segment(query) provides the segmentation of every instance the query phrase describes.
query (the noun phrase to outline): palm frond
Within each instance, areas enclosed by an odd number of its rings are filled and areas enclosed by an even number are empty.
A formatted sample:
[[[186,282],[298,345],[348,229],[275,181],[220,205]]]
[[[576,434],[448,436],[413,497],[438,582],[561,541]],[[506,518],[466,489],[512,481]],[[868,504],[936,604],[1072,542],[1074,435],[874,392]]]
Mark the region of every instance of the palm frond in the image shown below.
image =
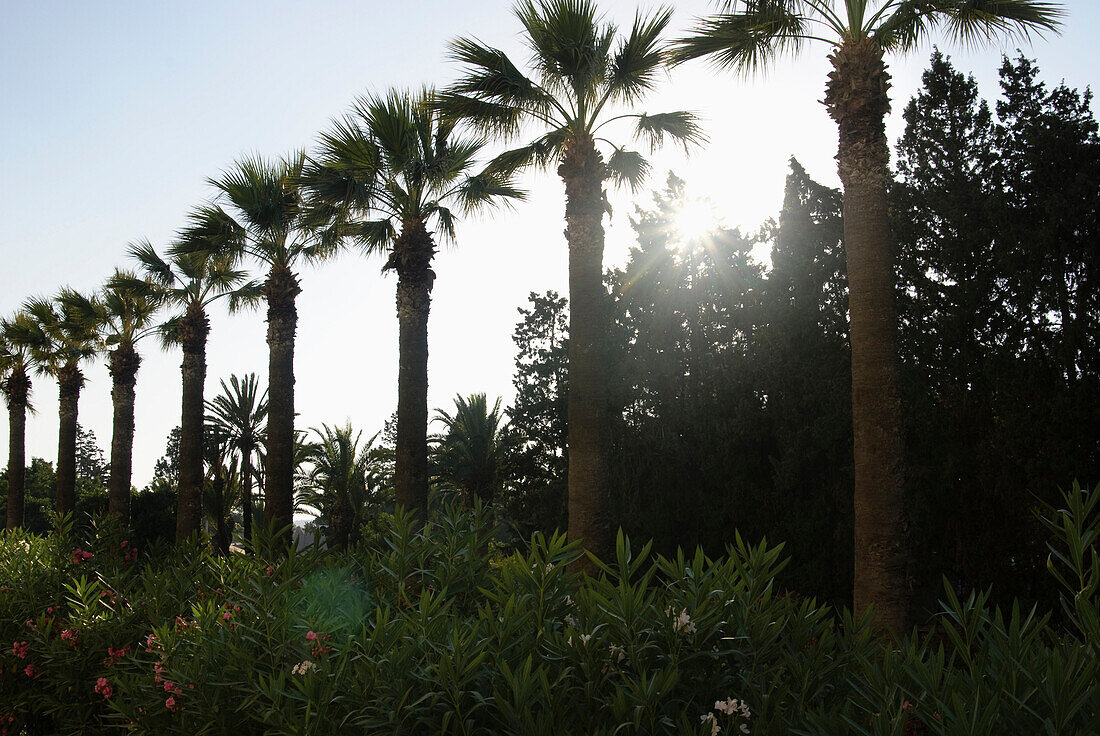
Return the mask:
[[[638,152],[616,148],[608,158],[606,166],[610,178],[618,185],[628,185],[632,193],[637,192],[648,177],[651,167],[648,161]]]
[[[705,143],[707,138],[698,124],[698,119],[693,113],[686,111],[639,115],[635,130],[635,137],[646,141],[652,151],[663,144],[666,136],[683,147],[686,152],[691,146]]]
[[[449,91],[444,91],[437,94],[437,106],[446,119],[461,119],[474,131],[483,135],[505,138],[518,134],[521,122],[525,116],[525,109],[521,106],[491,101]]]
[[[942,26],[952,40],[968,46],[983,44],[998,35],[1028,41],[1033,33],[1041,36],[1045,32],[1058,32],[1065,13],[1059,4],[1034,0],[902,0],[874,31],[874,36],[884,48],[903,51],[912,50],[935,28]]]
[[[258,307],[265,297],[264,285],[261,281],[252,280],[228,292],[228,309],[231,314]]]
[[[664,8],[647,17],[637,12],[630,33],[621,43],[611,59],[607,80],[607,89],[611,97],[626,102],[634,102],[653,89],[665,63],[665,55],[659,44],[660,37],[670,21],[672,13],[671,8]]]
[[[130,245],[127,250],[127,254],[138,262],[141,269],[148,277],[155,280],[166,287],[172,286],[175,280],[175,276],[170,265],[159,255],[148,240],[144,239]]]
[[[465,214],[480,213],[496,207],[512,207],[516,201],[526,199],[527,192],[518,187],[511,176],[491,170],[485,170],[478,174],[468,177],[455,191],[461,211]]]
[[[747,74],[753,74],[764,70],[779,56],[788,52],[796,53],[809,36],[807,29],[808,18],[803,12],[802,3],[785,0],[756,0],[743,3],[741,12],[729,12],[700,20],[690,36],[675,40],[670,59],[676,64],[705,56],[714,66]]]

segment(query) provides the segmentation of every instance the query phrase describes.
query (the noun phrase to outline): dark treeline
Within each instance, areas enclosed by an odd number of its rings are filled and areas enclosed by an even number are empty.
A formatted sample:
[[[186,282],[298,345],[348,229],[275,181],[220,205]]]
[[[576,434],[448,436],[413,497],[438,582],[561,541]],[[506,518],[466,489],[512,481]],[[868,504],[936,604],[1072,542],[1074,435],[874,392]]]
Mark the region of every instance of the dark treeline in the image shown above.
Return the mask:
[[[941,574],[964,588],[993,586],[998,600],[1046,598],[1045,537],[1034,512],[1075,480],[1094,485],[1100,474],[1100,316],[1097,268],[1100,251],[1100,145],[1089,93],[1041,84],[1033,62],[1004,60],[996,116],[969,79],[937,51],[920,91],[905,109],[906,130],[897,147],[897,177],[892,187],[902,397],[906,427],[908,578],[917,606],[934,605]],[[785,542],[793,560],[785,582],[798,591],[841,602],[850,600],[852,561],[852,438],[846,281],[839,192],[817,183],[792,159],[780,218],[751,237],[727,229],[688,243],[675,230],[675,215],[684,203],[684,183],[674,178],[633,221],[638,243],[625,266],[606,275],[615,317],[607,353],[613,369],[613,446],[607,522],[666,551],[680,545],[720,553],[736,528],[747,536]],[[520,530],[560,528],[564,522],[565,412],[568,343],[565,299],[533,294],[514,335],[518,354],[511,424],[522,444],[506,503]],[[748,256],[758,242],[770,245],[771,267],[767,272]]]

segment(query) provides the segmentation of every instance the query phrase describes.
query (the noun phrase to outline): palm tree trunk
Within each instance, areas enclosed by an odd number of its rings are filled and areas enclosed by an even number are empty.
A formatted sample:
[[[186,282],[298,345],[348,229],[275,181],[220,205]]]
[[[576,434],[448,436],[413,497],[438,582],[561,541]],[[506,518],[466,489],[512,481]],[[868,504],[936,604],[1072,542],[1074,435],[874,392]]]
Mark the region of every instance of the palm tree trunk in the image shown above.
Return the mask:
[[[272,267],[264,286],[268,307],[269,385],[269,410],[267,426],[267,451],[265,464],[266,488],[264,521],[266,525],[282,532],[288,547],[293,539],[294,406],[294,350],[297,316],[295,300],[301,290],[295,274],[285,266],[277,265]]]
[[[399,324],[399,360],[397,424],[395,456],[395,496],[397,504],[415,515],[418,523],[426,521],[429,483],[427,442],[428,402],[428,322],[430,307],[430,296],[435,276],[430,266],[435,251],[433,242],[422,221],[414,219],[403,222],[402,229],[386,267],[396,269],[399,276],[396,301]]]
[[[206,344],[209,331],[209,322],[201,305],[194,303],[189,305],[180,325],[183,352],[182,373],[182,408],[179,453],[179,477],[176,542],[181,544],[201,529],[202,513],[203,461],[202,450],[204,430],[204,385],[206,374]]]
[[[14,367],[2,387],[7,398],[9,413],[9,445],[6,529],[11,530],[22,527],[24,523],[25,489],[25,430],[27,399],[32,384],[23,364],[19,363]]]
[[[251,463],[253,448],[249,447],[246,449],[242,448],[241,452],[242,494],[242,508],[243,538],[246,543],[251,541],[252,537],[253,504],[252,491],[252,467]]]
[[[69,362],[58,372],[59,400],[59,431],[56,488],[57,513],[72,513],[75,509],[76,459],[76,445],[78,421],[78,409],[79,395],[84,382],[83,374],[75,362]]]
[[[607,381],[604,345],[606,334],[607,296],[603,283],[602,261],[604,245],[602,218],[607,206],[602,186],[605,174],[604,164],[590,137],[572,139],[567,144],[558,173],[564,182],[566,193],[566,235],[569,253],[569,366],[567,416],[568,478],[568,536],[581,541],[586,549],[600,556],[606,553],[606,523],[603,512],[607,480]],[[594,573],[594,566],[583,557],[578,567]]]
[[[889,152],[883,122],[889,107],[889,76],[883,63],[882,50],[870,39],[847,41],[830,56],[832,66],[825,102],[839,129],[838,170],[843,186],[843,222],[849,284],[854,452],[854,608],[859,611],[873,604],[876,626],[903,633],[907,617],[906,549],[903,500],[903,452],[897,382],[896,319],[886,187],[889,179]]]
[[[134,430],[134,412],[136,375],[140,365],[140,357],[131,343],[123,342],[111,353],[109,370],[112,377],[113,431],[111,450],[108,507],[109,514],[119,517],[128,522],[132,471],[132,457]]]

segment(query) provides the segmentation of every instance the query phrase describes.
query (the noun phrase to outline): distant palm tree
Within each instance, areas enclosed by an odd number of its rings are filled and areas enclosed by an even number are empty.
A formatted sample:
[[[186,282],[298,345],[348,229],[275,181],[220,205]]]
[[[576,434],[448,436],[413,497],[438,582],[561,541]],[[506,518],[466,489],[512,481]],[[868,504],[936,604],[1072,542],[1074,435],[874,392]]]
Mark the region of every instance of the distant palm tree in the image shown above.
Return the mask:
[[[456,396],[454,414],[438,410],[436,420],[444,424],[445,431],[432,437],[434,473],[440,486],[461,491],[467,504],[471,504],[476,497],[486,505],[491,504],[507,478],[512,452],[516,449],[504,421],[500,397],[489,411],[486,394],[480,393],[468,397]]]
[[[59,388],[59,431],[56,476],[56,509],[60,514],[75,511],[76,457],[79,394],[86,380],[79,364],[97,355],[97,333],[87,325],[66,312],[59,298],[52,300],[40,297],[30,298],[24,305],[24,309],[38,328],[26,336],[34,341],[31,347],[40,371],[55,378]],[[63,289],[61,295],[68,293],[71,289]]]
[[[98,332],[100,348],[109,353],[109,371],[112,378],[113,427],[108,488],[108,513],[128,521],[131,488],[134,427],[135,383],[141,359],[136,349],[136,343],[159,330],[154,318],[161,304],[159,296],[149,284],[139,286],[140,280],[135,273],[118,269],[99,293],[90,297],[71,291],[64,292],[58,297],[63,309],[82,325]]]
[[[31,343],[25,337],[37,328],[25,312],[21,312],[0,322],[0,387],[5,395],[9,414],[9,441],[6,528],[10,530],[22,527],[24,522],[25,490],[25,431],[28,400],[32,385],[30,372],[34,365]]]
[[[229,385],[221,381],[221,394],[206,403],[207,418],[205,422],[227,437],[231,448],[239,462],[242,501],[243,535],[246,542],[251,541],[253,512],[252,483],[256,455],[263,462],[262,444],[267,414],[266,390],[260,394],[256,374],[247,374],[242,381],[235,375],[231,375]]]
[[[724,0],[721,14],[701,21],[692,36],[680,40],[674,57],[678,62],[705,56],[718,66],[748,73],[770,65],[782,52],[798,53],[810,40],[829,44],[831,71],[824,101],[839,130],[838,171],[843,187],[843,223],[850,293],[855,479],[855,552],[854,605],[858,611],[874,603],[876,623],[897,632],[904,630],[908,597],[905,580],[903,497],[903,453],[897,387],[896,321],[886,187],[890,177],[888,144],[883,120],[889,109],[889,78],[883,54],[908,51],[939,25],[964,44],[985,41],[1001,31],[1026,35],[1032,31],[1056,30],[1061,12],[1054,3],[1031,0],[846,0],[838,4],[822,0]]]
[[[203,475],[204,387],[206,372],[206,345],[210,327],[206,308],[218,299],[226,298],[231,312],[254,305],[262,296],[260,283],[253,281],[245,282],[246,273],[232,267],[228,258],[214,256],[211,251],[193,251],[175,254],[169,261],[160,256],[149,242],[143,241],[129,247],[129,255],[136,260],[148,283],[153,284],[166,304],[181,310],[160,327],[164,347],[179,344],[182,348],[182,399],[176,541],[181,543],[201,529]],[[196,243],[197,237],[184,234]]]
[[[203,436],[203,458],[206,468],[202,490],[203,500],[201,507],[213,529],[213,545],[221,555],[228,555],[232,544],[234,527],[233,510],[241,499],[241,476],[238,470],[238,457],[234,455],[233,437],[217,424],[207,424]]]
[[[183,239],[173,249],[173,253],[208,251],[214,243],[216,254],[234,263],[248,256],[269,267],[263,290],[267,305],[269,361],[269,415],[267,425],[265,472],[265,524],[284,530],[287,545],[292,541],[293,510],[294,438],[294,349],[297,320],[296,297],[301,291],[295,268],[303,262],[318,261],[337,253],[339,242],[330,231],[317,230],[301,198],[300,183],[305,155],[301,151],[275,162],[256,157],[242,159],[218,179],[209,180],[218,190],[219,203],[197,209]]]
[[[429,227],[444,241],[454,241],[456,219],[452,208],[466,214],[524,197],[512,182],[510,173],[474,171],[475,157],[483,150],[481,141],[454,136],[453,124],[442,120],[434,107],[431,89],[416,93],[392,91],[385,95],[361,98],[350,114],[322,136],[316,160],[306,167],[305,180],[312,199],[369,253],[389,253],[384,269],[397,271],[397,309],[399,324],[399,358],[395,490],[397,503],[425,520],[428,493],[427,440],[428,323],[431,291],[435,277],[431,264],[437,246]]]
[[[568,420],[568,533],[598,555],[607,548],[602,505],[607,479],[607,377],[602,345],[608,324],[607,294],[603,284],[604,214],[608,209],[604,188],[605,181],[640,186],[650,166],[639,152],[627,150],[604,137],[606,126],[617,121],[634,120],[633,136],[645,140],[653,149],[668,139],[686,146],[705,140],[692,114],[684,111],[649,115],[628,110],[654,88],[666,65],[660,37],[672,17],[668,8],[648,15],[638,14],[626,35],[600,17],[593,0],[529,0],[516,6],[533,73],[527,77],[503,52],[468,37],[451,42],[452,57],[467,67],[458,81],[441,94],[441,108],[450,116],[465,120],[479,132],[511,140],[536,129],[542,133],[527,145],[502,154],[493,165],[505,173],[530,165],[545,167],[555,163],[566,193],[566,239],[568,243],[570,325]],[[609,153],[606,160],[597,147],[605,144]]]
[[[299,504],[317,510],[323,525],[327,527],[327,540],[330,548],[343,549],[355,543],[373,492],[378,489],[378,451],[374,444],[377,434],[360,447],[361,432],[355,432],[349,423],[342,427],[323,425],[321,429],[312,429],[317,441],[312,444],[300,482]]]

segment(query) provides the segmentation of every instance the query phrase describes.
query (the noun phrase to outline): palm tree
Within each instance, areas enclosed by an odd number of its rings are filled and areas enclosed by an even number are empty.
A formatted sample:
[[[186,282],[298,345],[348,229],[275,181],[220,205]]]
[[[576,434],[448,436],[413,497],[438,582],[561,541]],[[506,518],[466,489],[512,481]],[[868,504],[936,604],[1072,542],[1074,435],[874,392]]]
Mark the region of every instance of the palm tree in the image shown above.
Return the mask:
[[[308,469],[302,475],[299,496],[299,504],[318,510],[320,519],[327,525],[327,538],[329,546],[336,549],[345,549],[357,541],[358,533],[373,493],[379,485],[377,467],[378,450],[373,446],[378,435],[373,436],[360,448],[361,432],[355,432],[349,423],[342,427],[330,427],[322,424],[322,429],[312,429],[318,440],[311,445],[306,462]]]
[[[500,407],[501,399],[497,399],[491,411],[488,407],[486,394],[480,393],[468,397],[456,396],[454,414],[439,410],[435,419],[445,425],[445,431],[432,437],[435,450],[433,456],[435,475],[441,486],[461,491],[468,506],[476,498],[488,505],[492,503],[497,492],[506,480],[509,461],[514,447]]]
[[[218,190],[218,202],[195,211],[185,237],[172,249],[172,254],[209,250],[213,243],[215,252],[233,263],[247,256],[269,267],[263,290],[267,305],[269,360],[269,415],[267,425],[265,471],[265,524],[284,531],[288,546],[292,539],[293,512],[294,436],[294,346],[297,321],[296,298],[301,291],[295,268],[303,261],[319,261],[336,253],[339,244],[332,231],[317,230],[301,198],[300,183],[305,155],[301,151],[277,161],[267,161],[257,156],[243,159],[217,179],[209,180]]]
[[[141,285],[136,273],[118,269],[98,295],[89,297],[68,290],[58,297],[62,306],[76,321],[98,332],[101,348],[109,353],[109,371],[112,378],[113,427],[108,490],[108,512],[125,520],[129,517],[134,426],[135,384],[141,359],[136,349],[137,342],[159,330],[153,318],[161,305],[159,294],[148,284]]]
[[[629,110],[656,86],[666,62],[659,40],[671,17],[671,9],[636,17],[629,32],[621,36],[615,26],[601,19],[592,0],[526,0],[515,7],[531,54],[532,77],[527,76],[501,51],[465,37],[450,44],[453,57],[466,66],[464,75],[441,96],[441,107],[448,115],[466,120],[476,131],[510,140],[533,126],[543,133],[528,144],[500,155],[493,165],[506,173],[530,165],[545,167],[555,162],[566,191],[566,238],[568,243],[570,322],[568,421],[569,470],[568,479],[569,535],[599,554],[606,548],[601,505],[607,477],[607,378],[602,346],[608,321],[602,264],[604,241],[602,218],[608,207],[603,184],[608,180],[637,188],[650,168],[642,154],[625,149],[603,137],[609,123],[634,121],[633,135],[655,148],[668,138],[687,147],[704,139],[693,115],[685,111],[650,115]],[[606,161],[598,146],[607,146]]]
[[[219,424],[207,424],[203,436],[203,458],[208,468],[202,488],[203,502],[200,506],[213,527],[213,541],[215,549],[222,555],[228,555],[232,544],[234,521],[231,513],[240,499],[241,487],[241,477],[237,470],[238,458],[234,456],[232,435]]]
[[[35,330],[25,333],[40,371],[55,378],[59,388],[59,429],[56,480],[56,507],[58,513],[69,513],[75,510],[76,456],[79,394],[86,380],[79,364],[97,355],[96,331],[66,312],[60,299],[71,289],[63,289],[55,300],[38,297],[30,298],[24,305],[24,310],[33,322]]]
[[[164,347],[179,344],[182,348],[182,402],[176,542],[182,542],[201,529],[203,475],[204,387],[206,373],[206,344],[209,332],[208,306],[220,298],[227,298],[230,313],[254,304],[261,297],[261,286],[255,281],[244,282],[246,273],[233,268],[227,258],[213,256],[209,250],[174,254],[169,261],[160,256],[149,242],[143,241],[129,247],[129,255],[138,261],[141,270],[148,280],[134,285],[138,289],[143,283],[154,285],[166,303],[182,310],[161,326]],[[199,237],[185,233],[184,237],[196,242]]]
[[[31,387],[30,369],[35,365],[29,341],[24,338],[26,334],[35,330],[35,325],[24,311],[10,318],[0,321],[0,387],[5,395],[9,413],[9,446],[6,527],[9,531],[23,526],[24,520],[25,490],[25,437],[26,415]]]
[[[769,65],[781,52],[798,52],[807,42],[820,41],[831,47],[831,68],[824,101],[839,130],[838,171],[843,187],[844,238],[848,265],[855,473],[855,540],[854,605],[858,611],[874,603],[876,624],[898,632],[904,628],[907,604],[903,507],[903,456],[897,388],[894,296],[886,188],[891,175],[884,119],[889,109],[889,79],[883,54],[910,51],[931,31],[943,25],[951,36],[967,44],[986,40],[1001,32],[1027,34],[1057,29],[1061,12],[1054,3],[1031,0],[845,0],[839,4],[828,0],[724,0],[720,14],[701,21],[691,37],[678,41],[675,61],[706,57],[720,67],[748,73]]]
[[[399,326],[398,420],[397,425],[395,491],[397,503],[425,520],[428,490],[427,441],[427,396],[428,324],[431,292],[435,276],[430,264],[437,249],[431,226],[442,240],[454,241],[456,220],[452,207],[465,214],[520,198],[524,195],[512,183],[510,173],[490,172],[473,173],[474,160],[483,147],[481,141],[455,137],[452,124],[441,119],[433,105],[434,95],[429,89],[414,93],[392,91],[386,95],[361,98],[347,117],[336,123],[330,132],[323,134],[316,159],[304,172],[312,199],[369,253],[389,253],[384,269],[397,271],[397,309]]]
[[[256,453],[263,462],[262,444],[267,414],[266,390],[261,394],[258,390],[258,382],[255,374],[247,374],[242,382],[236,375],[231,375],[229,385],[221,381],[221,394],[206,403],[207,424],[227,436],[232,450],[236,453],[239,462],[242,500],[243,536],[247,543],[252,537],[253,503],[252,495],[253,461]]]

